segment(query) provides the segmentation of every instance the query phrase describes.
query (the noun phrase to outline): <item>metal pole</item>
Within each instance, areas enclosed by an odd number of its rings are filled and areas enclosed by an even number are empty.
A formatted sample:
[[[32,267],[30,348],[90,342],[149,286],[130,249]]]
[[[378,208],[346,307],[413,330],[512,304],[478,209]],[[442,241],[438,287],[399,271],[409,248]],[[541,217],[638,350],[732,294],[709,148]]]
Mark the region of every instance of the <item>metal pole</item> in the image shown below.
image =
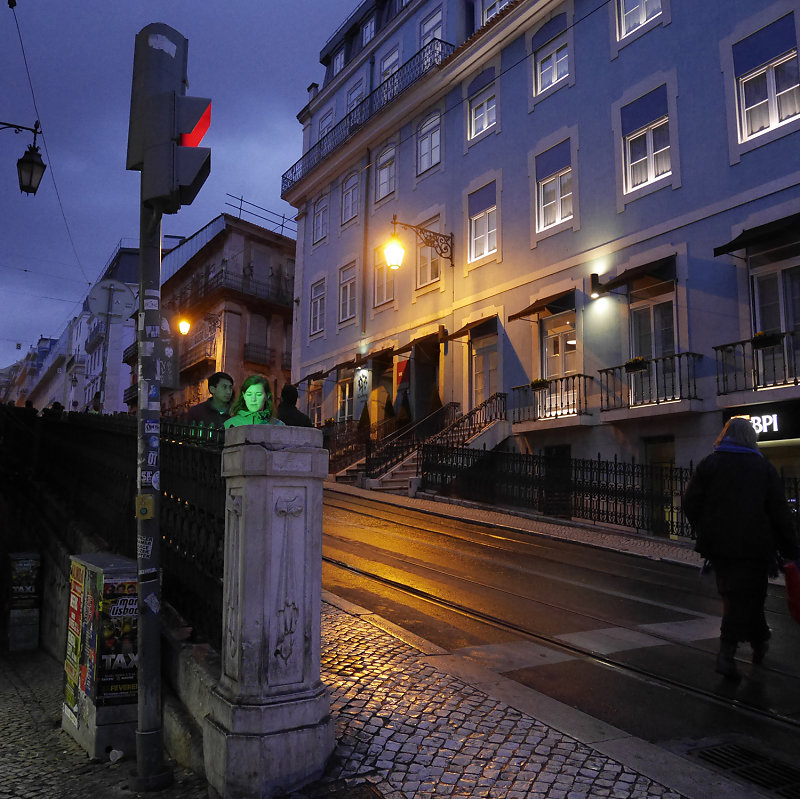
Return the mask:
[[[137,324],[138,366],[138,451],[136,511],[137,515],[138,631],[138,727],[136,733],[137,767],[133,780],[136,791],[157,791],[172,783],[172,772],[164,763],[162,730],[160,621],[161,593],[160,533],[159,526],[160,453],[160,377],[158,359],[158,341],[160,334],[161,210],[147,207],[142,203],[140,208],[139,305]]]

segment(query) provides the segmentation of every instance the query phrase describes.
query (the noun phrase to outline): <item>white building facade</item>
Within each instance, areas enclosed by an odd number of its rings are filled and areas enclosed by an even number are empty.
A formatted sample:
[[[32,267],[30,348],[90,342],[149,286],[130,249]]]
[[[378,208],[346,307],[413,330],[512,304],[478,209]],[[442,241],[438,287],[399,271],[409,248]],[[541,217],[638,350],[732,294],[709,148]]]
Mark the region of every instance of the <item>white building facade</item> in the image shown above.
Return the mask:
[[[451,401],[468,411],[498,393],[505,394],[517,449],[580,458],[634,458],[639,462],[687,465],[705,455],[727,416],[749,414],[762,429],[766,455],[792,471],[800,461],[800,178],[795,155],[800,144],[799,1],[612,0],[599,8],[586,0],[388,0],[365,0],[322,48],[323,86],[313,85],[301,114],[304,156],[283,176],[283,197],[299,210],[292,379],[305,391],[306,410],[318,420],[360,418],[365,406],[373,423],[407,399],[414,420]],[[393,217],[407,254],[399,271],[388,269],[383,250],[393,230]],[[404,224],[453,236],[452,258],[437,252]]]

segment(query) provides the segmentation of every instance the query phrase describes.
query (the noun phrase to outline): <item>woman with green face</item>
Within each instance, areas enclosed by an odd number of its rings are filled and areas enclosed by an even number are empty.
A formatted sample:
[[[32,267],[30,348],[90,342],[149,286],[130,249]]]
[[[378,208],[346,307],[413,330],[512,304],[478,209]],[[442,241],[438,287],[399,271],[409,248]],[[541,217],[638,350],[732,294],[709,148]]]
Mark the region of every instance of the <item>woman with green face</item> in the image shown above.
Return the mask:
[[[242,385],[239,396],[231,408],[231,417],[224,422],[224,427],[264,424],[283,425],[281,421],[272,417],[273,409],[272,396],[267,378],[260,375],[254,375],[247,378]]]

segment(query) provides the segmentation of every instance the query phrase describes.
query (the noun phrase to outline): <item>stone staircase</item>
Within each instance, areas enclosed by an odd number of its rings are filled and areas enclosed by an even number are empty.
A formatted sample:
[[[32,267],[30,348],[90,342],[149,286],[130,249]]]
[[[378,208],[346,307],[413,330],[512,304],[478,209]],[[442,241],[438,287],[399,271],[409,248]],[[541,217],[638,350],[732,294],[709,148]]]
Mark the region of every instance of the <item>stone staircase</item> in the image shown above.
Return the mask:
[[[411,481],[417,478],[417,468],[419,451],[415,450],[411,455],[379,478],[366,480],[366,487],[373,490],[404,496],[411,495],[410,491]]]

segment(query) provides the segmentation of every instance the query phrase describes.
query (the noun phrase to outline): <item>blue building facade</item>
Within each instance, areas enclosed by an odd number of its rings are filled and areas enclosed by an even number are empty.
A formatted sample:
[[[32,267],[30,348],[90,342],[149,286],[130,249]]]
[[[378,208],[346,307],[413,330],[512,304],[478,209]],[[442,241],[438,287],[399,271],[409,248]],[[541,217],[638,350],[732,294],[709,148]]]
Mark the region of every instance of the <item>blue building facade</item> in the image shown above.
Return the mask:
[[[527,451],[687,465],[706,453],[727,416],[748,414],[761,429],[765,452],[779,465],[795,471],[800,460],[800,90],[797,49],[800,32],[799,0],[612,0],[599,6],[589,1],[367,0],[337,30],[319,54],[326,75],[298,116],[303,129],[303,156],[283,177],[283,195],[299,212],[292,378],[303,389],[308,410],[317,420],[360,418],[365,406],[373,423],[405,402],[416,420],[448,401],[467,411],[499,392],[506,393],[516,448]],[[406,250],[401,268],[389,269],[382,249],[395,229]],[[452,236],[452,253],[437,252],[414,227]]]

